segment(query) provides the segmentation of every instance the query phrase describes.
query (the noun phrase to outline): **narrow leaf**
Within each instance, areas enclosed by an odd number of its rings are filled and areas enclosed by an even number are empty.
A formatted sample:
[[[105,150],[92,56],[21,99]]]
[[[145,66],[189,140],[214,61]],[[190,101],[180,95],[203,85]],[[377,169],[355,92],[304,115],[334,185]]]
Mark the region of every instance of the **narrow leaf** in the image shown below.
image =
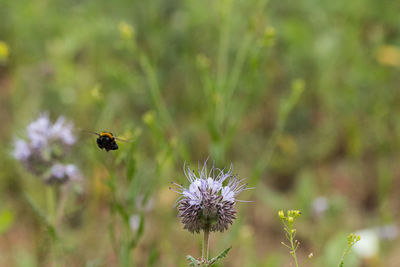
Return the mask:
[[[25,200],[34,212],[45,225],[50,235],[53,239],[57,239],[57,234],[55,229],[51,223],[50,223],[49,219],[45,214],[34,202],[30,197],[29,195],[25,194],[24,193],[24,198]]]
[[[189,262],[189,266],[191,266],[196,267],[201,265],[201,264],[198,260],[193,257],[189,255],[187,255],[186,258]]]
[[[225,258],[232,247],[229,247],[223,251],[217,256],[211,259],[210,261],[210,265],[213,264],[219,260]]]

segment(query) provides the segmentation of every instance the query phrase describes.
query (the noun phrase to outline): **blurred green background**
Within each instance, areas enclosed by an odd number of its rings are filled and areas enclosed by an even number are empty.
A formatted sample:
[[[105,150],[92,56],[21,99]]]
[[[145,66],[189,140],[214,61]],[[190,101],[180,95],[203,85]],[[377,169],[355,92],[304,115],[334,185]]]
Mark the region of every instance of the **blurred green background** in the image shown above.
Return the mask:
[[[356,0],[352,1],[222,0],[158,0],[148,1],[62,0],[52,1],[0,0],[0,170],[0,266],[53,266],[48,231],[23,198],[27,194],[40,205],[44,202],[44,184],[28,173],[11,155],[14,140],[25,135],[25,126],[43,111],[48,111],[53,120],[62,114],[75,123],[79,140],[71,158],[84,175],[84,187],[71,193],[60,232],[57,257],[58,266],[122,266],[118,250],[114,249],[108,233],[111,226],[115,228],[119,239],[124,235],[119,226],[127,215],[140,214],[142,222],[131,256],[134,266],[185,266],[185,254],[200,255],[201,236],[184,231],[173,206],[178,194],[168,189],[171,180],[187,185],[182,169],[184,161],[194,168],[208,157],[220,168],[234,164],[235,172],[256,188],[239,196],[254,203],[238,203],[239,217],[226,233],[211,235],[211,256],[228,246],[233,246],[229,256],[220,266],[290,266],[290,255],[280,243],[285,238],[276,212],[281,209],[299,209],[303,213],[298,221],[299,257],[302,262],[311,251],[314,255],[308,266],[336,266],[346,243],[346,234],[360,230],[398,224],[400,205],[400,168],[398,164],[400,143],[400,4],[396,1]],[[398,266],[400,243],[396,232],[391,232],[388,237],[379,239],[379,249],[366,258],[354,252],[346,257],[345,266]],[[120,144],[120,150],[107,153],[98,149],[94,138],[85,132],[108,130],[132,142]],[[112,193],[106,183],[115,178],[116,192]],[[111,203],[121,205],[123,212],[113,211]]]

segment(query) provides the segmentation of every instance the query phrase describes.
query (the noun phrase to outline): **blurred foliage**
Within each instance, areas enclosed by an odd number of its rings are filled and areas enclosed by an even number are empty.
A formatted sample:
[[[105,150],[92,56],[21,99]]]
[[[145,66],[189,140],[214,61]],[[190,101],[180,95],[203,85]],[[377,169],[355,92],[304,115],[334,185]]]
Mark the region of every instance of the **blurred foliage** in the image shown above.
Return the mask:
[[[50,266],[49,251],[50,242],[46,227],[23,199],[27,193],[39,206],[46,200],[43,185],[26,172],[10,155],[15,138],[23,135],[27,124],[43,111],[49,111],[53,118],[63,115],[74,122],[80,139],[79,146],[72,154],[85,176],[85,188],[69,199],[58,248],[58,262],[63,266],[107,266],[121,264],[129,259],[138,266],[186,266],[185,254],[198,255],[201,238],[183,230],[173,207],[177,195],[167,188],[171,180],[187,184],[182,171],[183,162],[196,164],[209,156],[220,168],[233,163],[240,177],[246,177],[255,189],[240,196],[255,202],[238,204],[239,217],[227,233],[211,235],[211,254],[232,245],[232,249],[224,263],[228,266],[290,266],[290,257],[279,244],[284,238],[276,214],[279,209],[298,209],[305,212],[296,229],[302,245],[297,254],[302,261],[310,250],[314,255],[308,266],[336,266],[345,245],[345,234],[359,229],[394,223],[399,220],[400,170],[398,164],[400,141],[400,21],[398,17],[400,6],[396,1],[356,0],[352,1],[222,0],[118,1],[90,0],[25,1],[0,0],[0,137],[2,149],[0,159],[0,189],[3,206],[0,207],[0,266]],[[382,242],[382,248],[374,259],[360,259],[351,253],[345,266],[397,266],[400,259],[395,251],[400,248],[399,239]],[[98,150],[93,137],[83,132],[108,130],[132,142],[121,143],[118,151],[108,153]],[[134,239],[132,255],[127,251],[116,254],[108,233],[112,226],[124,243]],[[313,212],[313,200],[320,196],[326,197],[330,205],[321,216]],[[136,232],[129,232],[127,223],[131,214],[140,214],[141,226]]]

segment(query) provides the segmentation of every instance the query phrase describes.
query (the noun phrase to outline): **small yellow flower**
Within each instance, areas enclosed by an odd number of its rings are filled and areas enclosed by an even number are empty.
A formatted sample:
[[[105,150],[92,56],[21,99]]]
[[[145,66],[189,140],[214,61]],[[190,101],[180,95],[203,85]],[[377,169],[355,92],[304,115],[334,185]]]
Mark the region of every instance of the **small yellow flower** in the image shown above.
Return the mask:
[[[0,61],[6,61],[8,59],[9,53],[9,47],[7,43],[3,41],[0,41]]]
[[[350,246],[354,245],[354,244],[360,240],[360,235],[357,235],[352,233],[350,234],[349,234],[347,238],[348,244]]]
[[[288,212],[288,216],[295,217],[297,216],[297,211],[295,210],[289,210]]]
[[[264,31],[265,37],[268,38],[274,38],[276,34],[275,28],[271,26],[267,26]]]
[[[133,27],[129,24],[125,22],[120,22],[118,26],[119,32],[122,38],[128,40],[132,39],[134,36],[135,32]]]
[[[278,215],[282,220],[285,216],[283,210],[281,210],[278,212]]]
[[[287,219],[289,223],[292,223],[294,220],[294,218],[290,216],[287,218]]]
[[[155,112],[153,111],[149,111],[147,112],[142,116],[142,120],[148,125],[152,125],[154,123],[155,119]]]
[[[312,258],[313,257],[313,253],[310,253],[308,256],[308,258]]]
[[[288,135],[280,135],[277,140],[277,144],[282,152],[286,155],[290,157],[292,157],[297,154],[298,146],[296,142],[292,136]]]
[[[103,99],[103,95],[101,91],[101,87],[100,84],[95,84],[95,85],[91,90],[91,94],[94,99],[99,100]]]
[[[376,56],[378,63],[382,65],[396,67],[400,66],[400,48],[395,46],[388,45],[384,45],[380,47],[379,48],[376,55]]]
[[[259,45],[262,47],[267,47],[273,45],[274,45],[275,41],[276,32],[274,27],[268,26],[266,28],[265,26],[264,33],[260,37],[258,41]]]
[[[291,86],[293,91],[294,90],[302,92],[304,90],[305,86],[305,81],[302,79],[295,79],[294,81],[293,79]]]

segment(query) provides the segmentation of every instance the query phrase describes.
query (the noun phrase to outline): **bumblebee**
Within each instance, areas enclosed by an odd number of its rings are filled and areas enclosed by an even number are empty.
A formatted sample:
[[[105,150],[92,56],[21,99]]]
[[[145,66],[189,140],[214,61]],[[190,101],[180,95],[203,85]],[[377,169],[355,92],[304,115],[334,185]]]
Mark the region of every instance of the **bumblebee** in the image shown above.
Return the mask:
[[[116,144],[116,140],[123,141],[125,141],[115,137],[111,132],[102,132],[100,133],[92,133],[98,136],[97,141],[96,139],[97,144],[100,149],[105,149],[107,152],[111,150],[116,150],[119,148],[117,142]]]

